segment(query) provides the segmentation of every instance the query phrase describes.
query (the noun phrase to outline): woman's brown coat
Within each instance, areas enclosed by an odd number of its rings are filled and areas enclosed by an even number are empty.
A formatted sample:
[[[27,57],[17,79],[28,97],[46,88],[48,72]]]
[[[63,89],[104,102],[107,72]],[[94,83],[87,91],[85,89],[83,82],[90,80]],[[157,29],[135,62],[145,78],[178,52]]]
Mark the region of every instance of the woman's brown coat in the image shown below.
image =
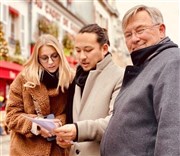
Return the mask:
[[[59,156],[63,155],[64,150],[57,145],[55,141],[49,142],[44,138],[39,135],[35,135],[31,132],[32,122],[25,118],[22,114],[36,114],[34,103],[34,101],[37,102],[40,108],[42,115],[46,116],[47,115],[53,113],[55,117],[61,120],[65,125],[65,116],[64,112],[67,96],[67,94],[57,90],[53,89],[47,90],[45,86],[41,84],[41,85],[34,88],[30,88],[24,87],[25,80],[21,74],[19,74],[10,87],[9,99],[7,105],[6,111],[7,113],[6,118],[6,122],[11,132],[10,155],[13,156],[54,156],[58,155]]]

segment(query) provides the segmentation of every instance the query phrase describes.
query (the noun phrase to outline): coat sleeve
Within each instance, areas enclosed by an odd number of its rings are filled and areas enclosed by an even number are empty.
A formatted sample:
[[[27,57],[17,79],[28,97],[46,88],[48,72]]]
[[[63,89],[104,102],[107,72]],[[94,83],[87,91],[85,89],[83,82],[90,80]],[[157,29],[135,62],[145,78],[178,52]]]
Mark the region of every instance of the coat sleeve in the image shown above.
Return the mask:
[[[63,113],[61,114],[57,116],[56,115],[56,119],[59,119],[62,123],[62,125],[65,125],[66,121],[66,115],[67,114]]]
[[[156,140],[155,149],[155,153],[154,155],[162,156],[167,155],[179,155],[180,131],[180,78],[180,62],[179,60],[175,60],[166,64],[166,65],[162,71],[160,76],[156,83],[156,85],[154,89],[154,107],[155,115],[157,120],[158,126]]]
[[[26,137],[30,137],[33,136],[33,135],[30,130],[31,130],[32,122],[27,119],[23,117],[24,111],[23,100],[22,96],[23,88],[23,79],[21,75],[18,75],[11,85],[10,87],[9,96],[9,97],[6,108],[6,117],[5,121],[9,129],[22,134],[26,136]]]

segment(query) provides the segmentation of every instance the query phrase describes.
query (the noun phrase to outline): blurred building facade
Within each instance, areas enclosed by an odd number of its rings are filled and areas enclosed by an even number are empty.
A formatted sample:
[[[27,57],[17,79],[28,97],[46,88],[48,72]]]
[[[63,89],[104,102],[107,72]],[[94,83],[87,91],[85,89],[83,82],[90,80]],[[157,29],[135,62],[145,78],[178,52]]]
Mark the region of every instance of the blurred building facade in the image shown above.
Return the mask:
[[[10,0],[5,1],[0,1],[0,20],[3,26],[2,32],[7,43],[8,51],[7,58],[0,57],[0,72],[2,68],[4,72],[0,74],[1,76],[6,71],[10,78],[10,73],[14,72],[15,75],[8,84],[5,80],[8,78],[0,76],[0,94],[6,96],[9,84],[11,82],[21,69],[21,67],[17,68],[16,72],[11,68],[7,64],[11,63],[22,64],[28,59],[32,52],[33,46],[39,36],[44,33],[49,33],[57,37],[59,41],[63,43],[65,53],[70,64],[75,67],[77,62],[73,54],[73,38],[77,33],[81,27],[87,24],[92,23],[96,23],[103,27],[107,29],[110,40],[111,45],[110,50],[116,63],[122,66],[125,66],[130,63],[128,54],[121,28],[121,23],[117,9],[116,4],[114,0],[92,0],[90,1],[76,0],[20,0],[16,1]],[[2,65],[2,62],[8,63]],[[0,56],[2,55],[3,51],[1,51]]]

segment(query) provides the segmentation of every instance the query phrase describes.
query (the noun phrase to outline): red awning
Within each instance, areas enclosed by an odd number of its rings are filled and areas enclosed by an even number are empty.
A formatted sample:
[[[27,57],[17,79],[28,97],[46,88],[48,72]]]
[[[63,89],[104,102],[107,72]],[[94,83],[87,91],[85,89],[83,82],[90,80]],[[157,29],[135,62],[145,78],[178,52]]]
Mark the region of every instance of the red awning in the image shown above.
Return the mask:
[[[0,61],[0,78],[13,80],[17,75],[23,68],[24,67],[20,65],[15,63],[3,61]]]
[[[9,13],[17,17],[19,16],[19,12],[15,9],[13,7],[9,6]]]

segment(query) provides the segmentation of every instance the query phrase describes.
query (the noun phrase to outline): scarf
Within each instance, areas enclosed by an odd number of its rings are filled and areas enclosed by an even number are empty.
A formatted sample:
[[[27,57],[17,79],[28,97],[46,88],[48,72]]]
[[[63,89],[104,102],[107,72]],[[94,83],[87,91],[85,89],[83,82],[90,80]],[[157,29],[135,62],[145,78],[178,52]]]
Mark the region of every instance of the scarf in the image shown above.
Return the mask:
[[[89,74],[89,71],[84,71],[82,67],[80,65],[79,67],[78,65],[76,74],[75,78],[75,82],[81,89],[81,95],[82,95],[86,81]]]
[[[69,88],[68,97],[66,111],[66,122],[69,123],[73,123],[72,111],[74,94],[75,90],[75,85],[77,84],[81,89],[81,95],[82,95],[86,81],[90,71],[84,71],[82,67],[80,66],[78,66],[77,69],[77,71],[74,79]]]
[[[51,73],[45,70],[43,70],[41,75],[40,82],[44,84],[48,89],[56,88],[58,84],[59,78],[58,79],[59,75],[59,70],[58,70],[53,73]]]
[[[175,44],[167,37],[165,38],[161,41],[158,44],[154,45],[141,49],[138,50],[131,53],[131,58],[134,66],[140,66],[144,64],[145,62],[150,60],[160,53],[164,50],[168,48],[174,47],[178,47],[177,44]]]

